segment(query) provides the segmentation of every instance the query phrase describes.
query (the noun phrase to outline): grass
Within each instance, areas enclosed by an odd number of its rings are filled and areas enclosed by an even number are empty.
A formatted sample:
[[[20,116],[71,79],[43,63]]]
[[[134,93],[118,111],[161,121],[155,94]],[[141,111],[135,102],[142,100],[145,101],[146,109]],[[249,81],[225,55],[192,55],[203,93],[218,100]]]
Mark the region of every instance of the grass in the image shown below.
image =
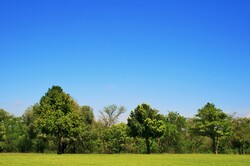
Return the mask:
[[[0,165],[3,166],[48,166],[46,165],[55,166],[66,166],[70,165],[75,166],[99,166],[97,165],[106,166],[115,165],[122,166],[139,166],[137,165],[145,166],[175,166],[179,165],[192,166],[198,166],[202,165],[206,166],[249,166],[250,160],[250,155],[224,155],[202,154],[153,154],[149,155],[131,154],[115,154],[111,155],[99,154],[66,154],[62,155],[50,154],[32,154],[10,153],[0,153]]]

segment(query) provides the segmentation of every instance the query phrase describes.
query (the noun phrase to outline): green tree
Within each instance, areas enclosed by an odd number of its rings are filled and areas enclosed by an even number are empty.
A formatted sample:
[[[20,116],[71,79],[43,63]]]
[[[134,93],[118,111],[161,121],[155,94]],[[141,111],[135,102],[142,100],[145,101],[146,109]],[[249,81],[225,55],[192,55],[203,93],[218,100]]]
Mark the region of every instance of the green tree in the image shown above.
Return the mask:
[[[5,149],[7,137],[6,128],[6,126],[5,126],[7,119],[8,121],[9,113],[2,109],[0,109],[0,152],[3,152]]]
[[[83,123],[87,124],[92,125],[94,121],[94,115],[93,110],[90,106],[84,105],[86,106],[82,106],[80,109],[80,114],[83,120]]]
[[[245,154],[246,146],[248,144],[250,144],[250,119],[248,118],[234,118],[232,122],[232,130],[233,132],[232,137],[232,141],[233,147],[237,148],[240,155],[241,154]]]
[[[22,147],[30,147],[29,144],[29,142],[25,142],[25,141],[26,129],[21,117],[16,117],[1,109],[0,110],[0,153],[1,151],[10,152],[24,152],[27,150]]]
[[[184,152],[184,137],[187,131],[186,128],[186,118],[185,118],[178,113],[176,112],[169,112],[167,116],[165,116],[164,121],[166,126],[165,129],[164,134],[158,139],[158,143],[160,148],[160,152],[169,152],[180,153]]]
[[[219,138],[224,137],[222,136],[227,136],[231,134],[231,129],[229,123],[230,125],[230,120],[229,116],[220,109],[216,108],[214,104],[208,103],[204,106],[204,107],[198,110],[198,114],[195,115],[194,123],[195,121],[194,131],[199,135],[206,136],[211,138],[213,143],[213,152],[218,155]]]
[[[118,122],[118,119],[120,115],[126,111],[126,108],[123,106],[117,107],[119,106],[114,105],[110,105],[106,107],[103,107],[105,108],[101,111],[100,112],[100,120],[103,124],[103,125],[107,127],[111,127],[113,125]]]
[[[78,132],[74,132],[70,140],[69,151],[67,152],[74,153],[88,153],[93,152],[94,146],[95,133],[93,131],[93,126],[95,122],[94,119],[93,109],[89,106],[83,106],[80,108],[80,112],[79,114],[80,116],[78,120],[80,124],[78,127]]]
[[[127,126],[125,123],[122,123],[113,125],[109,128],[105,128],[102,132],[101,138],[103,143],[104,154],[105,153],[121,153],[121,152],[126,150],[126,140],[128,139]]]
[[[137,106],[133,112],[132,110],[128,119],[128,124],[127,124],[130,130],[130,135],[134,137],[138,137],[137,136],[145,139],[147,154],[150,154],[150,139],[154,139],[161,136],[164,133],[165,127],[163,119],[163,115],[159,114],[157,110],[151,108],[150,105],[146,104],[142,104]]]
[[[19,148],[20,148],[22,152],[28,152],[35,151],[34,147],[35,147],[37,133],[36,132],[35,126],[34,121],[35,123],[34,108],[37,106],[35,105],[26,109],[26,110],[22,116],[21,119],[22,119],[23,127],[23,133],[20,139],[20,141]]]
[[[195,122],[194,118],[188,118],[186,122],[187,122],[187,132],[185,136],[185,144],[188,153],[211,153],[211,140],[210,138],[203,135],[198,135],[196,131],[194,130],[196,125]]]
[[[6,134],[6,130],[4,125],[0,125],[0,152],[3,152],[5,148]]]
[[[6,138],[5,151],[8,152],[22,152],[22,150],[20,146],[21,141],[25,131],[24,130],[22,120],[20,117],[16,117],[12,115],[11,114],[5,122],[6,132]]]
[[[80,124],[80,117],[79,112],[80,108],[78,104],[74,101],[70,95],[65,93],[61,87],[57,86],[53,86],[53,87],[49,89],[47,93],[42,97],[40,101],[39,106],[35,111],[37,118],[35,122],[36,126],[40,129],[41,135],[46,134],[51,135],[54,139],[54,141],[57,145],[57,153],[60,154],[64,153],[67,146],[70,141],[75,134],[78,133]]]

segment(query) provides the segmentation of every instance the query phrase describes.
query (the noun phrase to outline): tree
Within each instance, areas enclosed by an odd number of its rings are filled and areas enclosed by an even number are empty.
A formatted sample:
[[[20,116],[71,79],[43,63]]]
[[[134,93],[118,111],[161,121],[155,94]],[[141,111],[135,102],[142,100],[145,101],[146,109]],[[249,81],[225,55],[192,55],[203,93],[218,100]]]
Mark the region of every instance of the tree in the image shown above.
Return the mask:
[[[80,125],[78,128],[78,132],[76,132],[71,136],[69,150],[68,152],[73,153],[87,153],[92,152],[93,148],[93,142],[95,138],[93,137],[95,136],[92,129],[94,122],[95,122],[94,119],[93,109],[89,106],[83,106],[80,108],[80,112],[79,114],[80,116],[78,120],[80,120]]]
[[[147,154],[150,154],[150,139],[153,139],[159,137],[164,133],[165,127],[163,119],[163,115],[160,114],[159,115],[157,110],[151,108],[150,105],[146,104],[142,104],[137,106],[133,112],[132,110],[128,119],[128,124],[127,124],[130,130],[130,135],[134,137],[138,137],[137,136],[145,139]]]
[[[24,134],[22,119],[20,117],[16,117],[12,115],[10,115],[5,122],[6,133],[5,150],[7,152],[22,152],[22,148],[21,150],[20,145],[22,142],[22,137]]]
[[[80,114],[82,118],[84,123],[87,124],[92,125],[94,121],[94,117],[93,110],[90,106],[84,105],[86,106],[82,106],[80,109]]]
[[[5,125],[7,120],[8,120],[9,115],[8,112],[4,111],[6,110],[0,109],[0,152],[3,152],[5,149],[7,137],[6,134],[6,125]]]
[[[2,109],[0,109],[0,153],[1,151],[10,152],[17,152],[22,151],[20,147],[21,140],[24,133],[22,120],[21,119],[20,117],[16,117],[10,114]]]
[[[158,141],[159,146],[160,148],[160,152],[170,152],[179,153],[183,152],[184,136],[186,132],[186,118],[185,118],[178,113],[176,112],[169,112],[167,116],[165,116],[164,121],[166,126],[165,129],[164,133],[160,138]]]
[[[234,147],[238,149],[239,154],[245,154],[246,146],[248,144],[250,144],[250,118],[234,118],[232,124],[233,135],[232,136],[232,141],[231,141]]]
[[[121,124],[112,125],[110,129],[109,127],[109,133],[110,138],[108,146],[110,147],[111,151],[116,153],[120,153],[126,149],[126,144],[128,136],[127,133],[127,128],[128,128],[126,124],[124,123],[119,123]]]
[[[220,109],[216,108],[214,104],[208,103],[204,106],[204,107],[198,110],[198,114],[195,115],[194,123],[195,121],[194,131],[199,135],[206,136],[211,138],[213,143],[213,152],[218,155],[219,138],[226,136],[231,134],[231,129],[229,123],[230,123],[229,116]]]
[[[41,99],[38,108],[34,110],[37,117],[35,122],[36,126],[40,129],[41,135],[46,134],[51,135],[54,139],[54,141],[57,145],[57,153],[60,154],[64,153],[68,143],[74,134],[78,132],[80,124],[79,106],[72,98],[69,94],[66,94],[60,86],[54,86],[48,90],[48,91]]]
[[[122,123],[113,125],[109,128],[105,128],[102,130],[101,137],[103,149],[104,153],[120,153],[125,150],[126,150],[126,141],[128,136],[127,135],[127,126],[125,123]]]
[[[37,135],[34,122],[35,122],[34,109],[37,106],[35,105],[26,109],[25,113],[21,117],[23,125],[23,132],[24,130],[22,137],[21,135],[19,147],[20,148],[22,152],[30,152],[34,150],[34,146],[36,143],[36,137]]]
[[[115,105],[110,105],[106,107],[104,107],[103,111],[100,111],[100,119],[104,126],[109,127],[110,127],[114,124],[118,122],[118,119],[120,115],[126,111],[126,108],[123,106],[118,107]]]
[[[194,118],[187,118],[186,122],[187,128],[187,133],[186,133],[184,138],[185,140],[185,148],[186,148],[188,153],[211,153],[212,140],[208,137],[203,135],[199,135],[195,129],[195,123],[196,123]]]

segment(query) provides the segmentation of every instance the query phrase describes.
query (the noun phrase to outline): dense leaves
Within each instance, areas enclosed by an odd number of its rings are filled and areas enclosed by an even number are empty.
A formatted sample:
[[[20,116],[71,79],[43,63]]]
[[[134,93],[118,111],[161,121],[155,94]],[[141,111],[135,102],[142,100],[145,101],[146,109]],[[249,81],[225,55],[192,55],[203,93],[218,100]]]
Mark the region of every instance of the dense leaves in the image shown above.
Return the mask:
[[[130,132],[131,136],[136,137],[138,136],[145,139],[147,150],[148,155],[150,152],[150,141],[151,137],[153,139],[159,137],[164,133],[165,127],[164,123],[163,118],[158,112],[157,110],[153,109],[147,104],[141,104],[143,105],[138,105],[138,107],[133,111],[131,113],[128,119],[128,125],[130,129]]]
[[[198,110],[198,114],[196,116],[195,121],[195,125],[194,129],[197,134],[200,135],[207,136],[211,138],[213,142],[213,149],[214,153],[218,154],[219,138],[232,134],[231,133],[231,129],[229,124],[230,122],[229,116],[226,114],[221,110],[215,107],[215,105],[210,103],[207,103],[203,108]]]
[[[36,127],[39,128],[42,134],[48,134],[55,138],[53,139],[57,145],[57,153],[60,154],[64,153],[69,141],[74,140],[74,137],[80,128],[80,121],[79,112],[80,108],[76,102],[69,95],[64,92],[61,87],[57,86],[53,86],[41,99],[38,107],[35,111],[37,117],[36,122]]]
[[[220,109],[216,108],[214,104],[208,103],[198,111],[194,118],[186,118],[175,112],[170,112],[165,116],[160,114],[158,110],[152,108],[147,104],[138,105],[131,113],[126,123],[119,123],[119,116],[127,110],[122,106],[110,105],[101,110],[99,119],[95,119],[93,109],[89,106],[79,106],[77,102],[59,86],[52,86],[45,94],[38,103],[28,108],[21,117],[17,117],[0,108],[0,152],[17,152],[64,153],[164,153],[227,153],[250,154],[250,119],[230,116],[225,113]]]
[[[248,118],[234,118],[232,122],[232,127],[233,133],[231,138],[231,142],[233,147],[238,149],[239,154],[244,154],[246,153],[246,149],[249,148],[250,142],[250,119]]]

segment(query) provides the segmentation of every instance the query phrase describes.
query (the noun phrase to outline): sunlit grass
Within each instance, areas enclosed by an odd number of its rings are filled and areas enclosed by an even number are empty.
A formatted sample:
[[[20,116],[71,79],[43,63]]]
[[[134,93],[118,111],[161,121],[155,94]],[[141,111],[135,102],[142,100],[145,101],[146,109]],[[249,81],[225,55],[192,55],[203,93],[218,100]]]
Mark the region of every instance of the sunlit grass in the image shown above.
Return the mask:
[[[219,166],[223,165],[228,166],[238,166],[236,165],[244,166],[248,166],[250,162],[250,155],[224,155],[202,154],[153,154],[149,155],[131,154],[115,154],[111,155],[99,154],[66,154],[62,155],[50,154],[32,154],[10,153],[2,153],[0,156],[0,165],[3,166],[16,166],[20,165],[27,166],[44,166],[48,165],[57,166],[66,166],[73,165],[71,166],[94,165],[99,165],[108,166],[112,165],[125,166],[137,165],[148,166],[173,166],[177,165],[194,166],[196,165]]]

